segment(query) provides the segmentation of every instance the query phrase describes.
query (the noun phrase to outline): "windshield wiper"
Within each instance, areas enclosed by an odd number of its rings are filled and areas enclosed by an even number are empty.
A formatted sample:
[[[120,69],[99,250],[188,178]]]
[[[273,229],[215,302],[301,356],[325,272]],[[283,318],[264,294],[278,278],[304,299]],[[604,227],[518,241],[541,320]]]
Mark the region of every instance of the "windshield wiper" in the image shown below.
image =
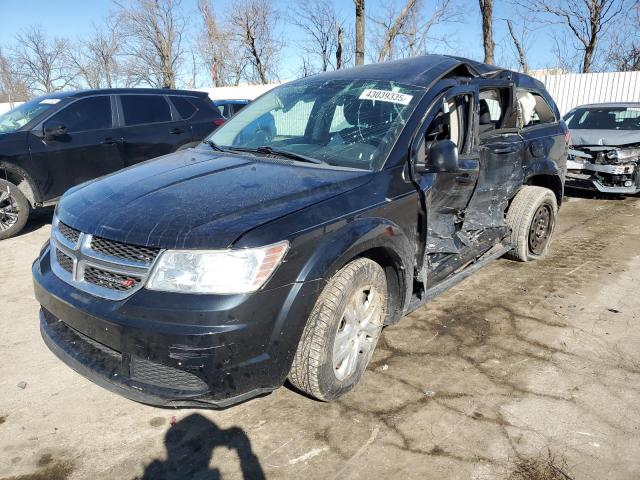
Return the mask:
[[[327,164],[322,160],[310,157],[285,150],[275,149],[269,146],[260,146],[256,148],[230,147],[231,150],[262,154],[279,156],[291,159],[309,163],[318,164]]]
[[[217,151],[228,153],[230,152],[230,151],[216,144],[214,141],[207,139],[202,142],[208,145],[213,149]]]

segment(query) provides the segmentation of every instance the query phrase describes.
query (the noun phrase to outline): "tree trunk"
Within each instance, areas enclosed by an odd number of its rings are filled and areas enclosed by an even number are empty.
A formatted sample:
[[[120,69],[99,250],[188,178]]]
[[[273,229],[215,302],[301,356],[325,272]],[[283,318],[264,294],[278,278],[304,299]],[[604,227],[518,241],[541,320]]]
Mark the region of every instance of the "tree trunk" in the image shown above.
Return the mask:
[[[336,70],[342,69],[342,62],[343,40],[343,30],[341,25],[338,25],[337,30],[337,36],[336,59]]]
[[[482,17],[483,45],[484,45],[484,62],[490,64],[494,64],[495,61],[494,56],[494,52],[495,44],[493,40],[493,0],[479,0],[479,4]]]
[[[365,0],[354,0],[356,9],[355,8],[356,20],[356,26],[355,65],[364,65],[365,36]]]

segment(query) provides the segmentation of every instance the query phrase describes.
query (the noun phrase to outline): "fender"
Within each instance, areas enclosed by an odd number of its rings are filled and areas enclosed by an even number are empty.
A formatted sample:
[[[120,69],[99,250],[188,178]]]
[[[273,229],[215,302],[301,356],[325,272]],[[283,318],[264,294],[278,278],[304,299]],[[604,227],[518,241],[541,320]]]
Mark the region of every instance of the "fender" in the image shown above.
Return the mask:
[[[383,268],[392,268],[398,277],[398,289],[397,308],[401,310],[408,302],[411,296],[412,288],[413,267],[415,258],[415,243],[411,242],[399,226],[387,219],[378,217],[369,217],[355,220],[346,224],[341,228],[322,238],[320,243],[316,245],[313,253],[301,270],[296,281],[301,282],[321,279],[325,282],[347,263],[358,256],[369,256],[381,263]]]

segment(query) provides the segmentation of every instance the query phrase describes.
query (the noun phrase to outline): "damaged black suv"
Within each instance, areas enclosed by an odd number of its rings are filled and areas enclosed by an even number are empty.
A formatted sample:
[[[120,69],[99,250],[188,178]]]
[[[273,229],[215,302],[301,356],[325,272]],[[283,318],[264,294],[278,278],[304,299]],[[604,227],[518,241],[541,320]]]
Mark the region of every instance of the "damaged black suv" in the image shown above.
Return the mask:
[[[134,400],[156,405],[221,407],[276,389],[286,381],[315,398],[330,401],[351,390],[363,375],[384,325],[389,325],[491,261],[504,255],[526,262],[546,254],[563,194],[568,133],[555,105],[541,83],[528,76],[449,56],[427,56],[327,73],[281,85],[251,103],[196,148],[171,154],[69,190],[58,205],[50,239],[33,265],[36,296],[41,305],[40,327],[45,343],[65,363],[98,384]]]

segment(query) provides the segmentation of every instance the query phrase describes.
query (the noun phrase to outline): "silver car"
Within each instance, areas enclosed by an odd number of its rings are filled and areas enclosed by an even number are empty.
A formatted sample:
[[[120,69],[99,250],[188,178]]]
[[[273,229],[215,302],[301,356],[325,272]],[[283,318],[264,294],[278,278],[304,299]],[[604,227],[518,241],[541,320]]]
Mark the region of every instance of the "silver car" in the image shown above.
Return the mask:
[[[640,103],[628,103],[608,103],[584,105],[575,108],[565,115],[564,119],[571,132],[571,141],[567,164],[566,187],[594,190],[605,193],[622,194],[635,194],[640,192]]]

